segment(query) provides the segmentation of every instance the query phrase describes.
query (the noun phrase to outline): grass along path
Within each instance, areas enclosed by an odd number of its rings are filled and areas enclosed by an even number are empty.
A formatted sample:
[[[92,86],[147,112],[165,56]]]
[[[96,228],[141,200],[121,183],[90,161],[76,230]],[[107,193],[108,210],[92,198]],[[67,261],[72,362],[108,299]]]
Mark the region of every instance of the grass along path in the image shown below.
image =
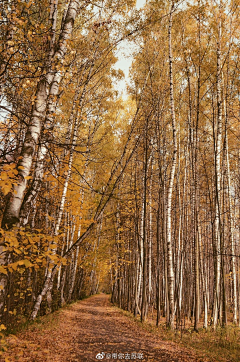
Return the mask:
[[[210,326],[208,330],[199,327],[199,333],[196,333],[191,325],[185,329],[172,331],[166,328],[165,323],[165,318],[162,318],[163,322],[157,328],[154,320],[150,318],[143,324],[140,321],[140,315],[137,319],[130,313],[124,310],[118,309],[121,313],[131,319],[135,324],[153,334],[156,335],[159,340],[164,341],[169,341],[173,342],[179,346],[183,347],[195,352],[200,360],[220,362],[240,362],[240,328],[231,324],[224,328],[218,327],[215,332]]]

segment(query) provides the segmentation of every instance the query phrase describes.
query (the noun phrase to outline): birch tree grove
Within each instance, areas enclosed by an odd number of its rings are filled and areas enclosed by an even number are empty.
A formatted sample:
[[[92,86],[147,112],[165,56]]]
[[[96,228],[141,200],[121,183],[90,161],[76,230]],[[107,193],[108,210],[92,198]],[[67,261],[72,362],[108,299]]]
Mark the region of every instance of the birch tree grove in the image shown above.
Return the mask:
[[[120,288],[112,287],[113,299],[122,307],[136,313],[136,300],[135,296],[137,290],[138,313],[142,314],[146,310],[157,310],[149,318],[155,317],[157,326],[163,318],[171,329],[192,323],[194,329],[224,326],[228,323],[239,323],[239,314],[236,318],[236,309],[239,304],[239,292],[235,292],[239,273],[234,265],[239,257],[238,206],[237,196],[238,182],[234,171],[238,157],[238,80],[230,75],[237,74],[238,48],[235,43],[239,33],[238,9],[236,4],[222,2],[218,4],[199,1],[183,8],[176,1],[161,6],[153,1],[145,6],[145,17],[151,16],[152,22],[156,20],[151,29],[144,29],[136,40],[141,42],[141,49],[136,56],[132,68],[132,79],[131,96],[140,106],[139,121],[145,138],[144,128],[148,126],[148,153],[153,155],[151,176],[146,177],[146,170],[139,163],[147,145],[143,143],[139,146],[134,160],[124,178],[122,185],[125,195],[118,207],[121,234],[118,227],[118,243],[125,252],[113,267],[114,274],[118,275]],[[137,260],[144,260],[144,254],[148,262],[147,277],[143,277],[143,272]],[[129,253],[136,255],[133,267],[129,267]],[[141,241],[146,238],[148,247],[143,248]],[[231,142],[231,158],[227,148]],[[141,308],[146,299],[149,305]],[[149,190],[146,201],[145,189]],[[147,80],[149,68],[152,73]],[[164,15],[164,21],[157,22]],[[140,242],[136,244],[135,240],[140,238]],[[143,234],[141,225],[145,225]],[[146,314],[140,318],[146,320]]]
[[[216,330],[218,326],[240,325],[240,249],[239,238],[240,196],[239,107],[240,91],[239,70],[240,54],[239,1],[212,1],[198,0],[188,3],[171,0],[164,2],[148,0],[141,11],[135,10],[136,1],[52,1],[4,1],[0,4],[0,196],[1,227],[0,232],[0,322],[8,328],[53,311],[65,304],[99,292],[111,293],[111,302],[132,313],[143,322],[152,318],[158,327],[164,323],[169,329],[192,328],[197,332],[201,328]],[[134,47],[126,90],[122,94],[118,87],[125,74],[118,67],[118,45]]]

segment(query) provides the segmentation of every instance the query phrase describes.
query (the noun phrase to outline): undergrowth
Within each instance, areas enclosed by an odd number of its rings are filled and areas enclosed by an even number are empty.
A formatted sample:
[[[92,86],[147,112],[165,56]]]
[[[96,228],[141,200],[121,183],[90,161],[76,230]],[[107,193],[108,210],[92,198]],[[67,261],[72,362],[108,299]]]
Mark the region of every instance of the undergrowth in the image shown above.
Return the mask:
[[[158,336],[162,340],[174,342],[195,352],[200,359],[218,362],[240,362],[240,328],[236,326],[232,325],[223,328],[219,327],[214,331],[210,326],[209,329],[200,328],[198,332],[195,332],[193,328],[178,330],[169,330],[164,322],[157,327],[156,327],[152,321],[148,321],[141,323],[139,315],[136,319],[133,314],[123,310],[115,306],[116,309],[129,318],[141,328]]]

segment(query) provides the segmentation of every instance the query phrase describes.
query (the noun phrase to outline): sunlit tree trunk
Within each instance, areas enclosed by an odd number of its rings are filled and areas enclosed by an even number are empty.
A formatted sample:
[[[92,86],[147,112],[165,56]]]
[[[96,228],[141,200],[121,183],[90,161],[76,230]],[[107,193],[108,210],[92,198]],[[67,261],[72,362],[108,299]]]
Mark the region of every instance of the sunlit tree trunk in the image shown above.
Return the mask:
[[[56,103],[54,103],[54,95],[59,86],[61,79],[61,72],[52,69],[55,62],[59,63],[64,60],[67,49],[67,42],[71,36],[75,19],[77,14],[77,10],[79,5],[79,1],[70,0],[68,8],[61,32],[56,50],[52,59],[51,66],[48,66],[46,76],[44,73],[46,69],[45,68],[37,87],[30,120],[27,130],[21,153],[21,157],[18,164],[18,183],[14,186],[12,195],[9,199],[3,214],[2,225],[3,228],[11,228],[14,224],[18,224],[20,212],[27,184],[27,180],[30,174],[34,156],[45,117],[47,108],[48,107],[51,114],[55,111]],[[51,101],[49,101],[49,96],[52,96]]]
[[[218,29],[217,57],[217,68],[216,81],[217,103],[217,114],[216,137],[214,134],[215,146],[214,154],[215,160],[215,196],[216,200],[215,205],[215,259],[216,263],[215,276],[214,297],[213,314],[213,325],[215,329],[218,321],[218,316],[220,304],[220,286],[221,264],[221,239],[222,235],[221,226],[221,210],[220,206],[221,200],[221,171],[222,137],[222,99],[221,90],[222,86],[221,63],[221,20],[219,20]]]
[[[151,155],[151,161],[150,159],[151,164],[150,173],[149,194],[149,225],[148,230],[149,228],[149,244],[148,263],[148,304],[150,305],[152,301],[152,259],[153,229],[153,215],[152,204],[153,200],[152,200],[153,180],[153,155]]]
[[[169,70],[170,92],[170,102],[172,125],[173,149],[172,161],[167,197],[166,223],[167,253],[168,284],[169,294],[169,319],[167,322],[168,326],[173,329],[174,328],[175,306],[174,276],[173,263],[172,237],[172,217],[171,213],[172,209],[172,198],[175,173],[177,157],[177,150],[176,127],[175,112],[174,97],[173,74],[172,44],[172,20],[174,8],[174,4],[175,3],[171,2],[171,8],[170,12],[168,33],[169,49]]]
[[[148,165],[149,160],[148,149],[148,119],[145,125],[144,142],[144,146],[143,179],[143,189],[142,212],[142,252],[143,250],[142,256],[143,270],[142,291],[142,295],[141,316],[141,320],[142,322],[146,320],[147,304],[147,263],[148,259],[147,236],[147,187]]]

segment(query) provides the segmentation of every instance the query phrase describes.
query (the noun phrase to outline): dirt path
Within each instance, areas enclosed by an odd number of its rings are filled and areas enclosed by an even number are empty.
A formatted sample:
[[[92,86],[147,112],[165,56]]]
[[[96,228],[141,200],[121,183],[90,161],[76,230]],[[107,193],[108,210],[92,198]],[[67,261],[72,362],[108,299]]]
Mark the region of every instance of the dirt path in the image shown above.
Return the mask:
[[[159,341],[157,337],[137,326],[133,321],[124,316],[109,303],[109,297],[103,294],[91,297],[73,305],[69,308],[60,311],[57,324],[50,323],[42,328],[38,326],[32,327],[16,337],[12,336],[8,338],[9,347],[8,352],[3,354],[0,358],[1,361],[62,362],[88,362],[101,360],[104,361],[148,361],[171,362],[189,361],[193,362],[200,361],[195,357],[190,355],[187,351],[180,348],[171,342]]]

